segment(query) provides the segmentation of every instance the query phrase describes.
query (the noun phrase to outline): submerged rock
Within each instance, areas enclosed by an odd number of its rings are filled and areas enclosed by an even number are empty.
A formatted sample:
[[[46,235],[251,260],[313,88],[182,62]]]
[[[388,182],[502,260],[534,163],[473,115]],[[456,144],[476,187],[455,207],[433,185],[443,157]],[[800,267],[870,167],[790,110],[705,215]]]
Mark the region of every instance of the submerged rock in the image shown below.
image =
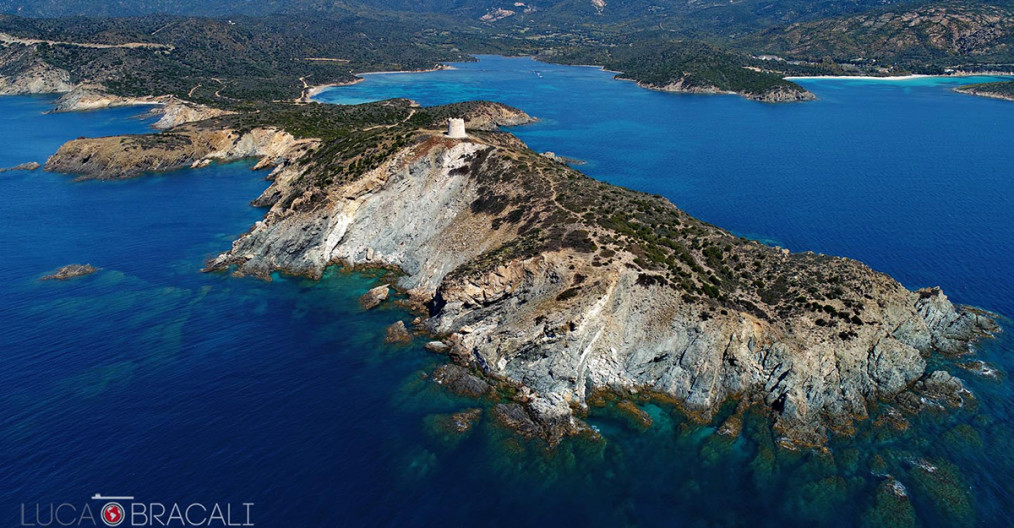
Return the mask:
[[[959,363],[957,366],[965,370],[987,379],[994,380],[999,380],[1003,378],[1003,375],[999,369],[989,363],[979,360]]]
[[[648,430],[653,424],[653,420],[649,414],[638,406],[633,402],[629,400],[623,400],[616,404],[616,409],[619,413],[631,427],[637,430]]]
[[[941,525],[956,527],[975,526],[975,516],[971,491],[960,471],[954,464],[943,460],[931,462],[924,460],[914,460],[910,474],[912,486],[920,495],[927,498],[928,502],[934,510]]]
[[[917,519],[906,489],[902,483],[893,478],[888,478],[878,485],[873,498],[873,502],[861,519],[861,527],[866,528],[914,528],[918,526]]]
[[[451,414],[433,414],[424,418],[424,424],[429,435],[446,445],[452,447],[469,437],[482,415],[482,410],[477,407]]]
[[[359,302],[364,309],[369,310],[378,306],[389,297],[389,285],[385,284],[368,291],[360,297]]]
[[[54,273],[43,277],[39,280],[58,280],[62,281],[94,273],[100,269],[87,264],[83,265],[75,264],[71,264],[61,268]]]

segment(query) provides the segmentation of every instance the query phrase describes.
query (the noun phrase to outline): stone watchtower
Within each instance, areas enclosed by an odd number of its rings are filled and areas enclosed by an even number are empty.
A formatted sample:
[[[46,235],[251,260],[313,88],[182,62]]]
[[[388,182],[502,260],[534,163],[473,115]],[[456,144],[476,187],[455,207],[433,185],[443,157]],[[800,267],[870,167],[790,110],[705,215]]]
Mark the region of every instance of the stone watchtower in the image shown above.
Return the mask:
[[[450,118],[448,122],[448,128],[447,137],[457,139],[465,139],[468,137],[465,129],[464,119],[458,118]]]

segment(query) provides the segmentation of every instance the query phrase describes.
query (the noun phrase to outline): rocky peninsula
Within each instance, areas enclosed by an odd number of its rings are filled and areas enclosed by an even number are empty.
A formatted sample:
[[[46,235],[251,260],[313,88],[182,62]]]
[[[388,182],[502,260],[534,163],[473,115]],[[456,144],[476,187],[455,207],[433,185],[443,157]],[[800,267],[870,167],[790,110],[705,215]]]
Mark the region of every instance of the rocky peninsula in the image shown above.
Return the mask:
[[[396,284],[420,311],[419,328],[438,339],[426,347],[449,355],[465,385],[510,387],[512,396],[493,410],[499,422],[552,444],[586,429],[581,418],[603,393],[646,396],[675,405],[692,417],[708,421],[729,398],[765,409],[786,443],[821,446],[831,433],[849,433],[855,420],[867,417],[872,401],[891,401],[906,412],[918,412],[925,402],[963,403],[970,396],[959,379],[926,369],[928,355],[967,353],[970,342],[997,330],[988,313],[953,305],[939,289],[908,290],[895,280],[854,260],[808,253],[794,254],[739,237],[687,215],[665,199],[602,183],[527,148],[518,138],[494,128],[531,121],[525,113],[496,103],[468,103],[423,109],[404,99],[356,106],[279,105],[187,124],[157,135],[76,140],[62,146],[45,167],[95,178],[116,178],[251,156],[273,168],[270,187],[253,203],[269,208],[265,217],[206,268],[264,277],[275,271],[319,277],[329,265],[397,269],[401,274]],[[442,131],[448,117],[465,117],[469,131],[466,139],[449,139]]]
[[[811,92],[797,85],[776,86],[757,91],[739,90],[725,90],[713,85],[696,83],[684,78],[680,78],[664,84],[637,81],[637,85],[642,88],[666,92],[711,95],[725,94],[734,95],[739,95],[747,99],[760,102],[771,103],[802,102],[815,100],[816,96]]]
[[[1014,101],[1014,81],[1003,81],[999,82],[982,83],[962,86],[955,89],[956,92],[983,97]]]

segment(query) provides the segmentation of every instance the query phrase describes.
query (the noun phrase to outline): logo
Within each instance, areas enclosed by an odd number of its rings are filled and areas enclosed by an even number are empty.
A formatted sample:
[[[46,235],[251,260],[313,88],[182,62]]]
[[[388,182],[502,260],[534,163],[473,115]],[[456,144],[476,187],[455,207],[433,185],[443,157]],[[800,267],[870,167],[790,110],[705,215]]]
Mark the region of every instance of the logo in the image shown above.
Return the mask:
[[[109,502],[102,509],[102,519],[107,526],[115,527],[120,525],[124,521],[125,515],[123,508],[119,503],[113,502]]]
[[[104,496],[96,493],[90,500],[80,504],[66,502],[43,504],[21,504],[21,527],[63,527],[78,526],[99,527],[103,525],[110,527],[169,527],[174,528],[255,527],[252,516],[253,502],[232,503],[226,502],[189,502],[185,503],[143,502],[137,500],[132,496]],[[100,504],[97,510],[92,504]]]

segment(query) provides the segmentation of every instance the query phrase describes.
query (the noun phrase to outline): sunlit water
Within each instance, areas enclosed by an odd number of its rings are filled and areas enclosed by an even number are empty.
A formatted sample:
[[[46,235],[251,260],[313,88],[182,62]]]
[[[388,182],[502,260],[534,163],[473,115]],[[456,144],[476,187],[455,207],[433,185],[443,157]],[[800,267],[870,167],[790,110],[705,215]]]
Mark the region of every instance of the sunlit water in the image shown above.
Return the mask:
[[[1009,381],[986,381],[941,360],[938,366],[960,374],[979,398],[977,409],[917,418],[907,432],[895,432],[863,421],[855,438],[833,440],[830,454],[778,450],[762,418],[748,414],[743,435],[730,445],[666,407],[646,406],[656,423],[644,433],[604,410],[588,419],[604,434],[605,442],[569,441],[552,453],[492,426],[487,413],[473,433],[455,445],[427,426],[426,416],[490,404],[451,398],[421,377],[442,359],[414,347],[383,346],[384,327],[413,316],[390,306],[363,313],[355,299],[379,279],[334,271],[319,283],[281,276],[270,282],[198,272],[202,265],[264,214],[248,205],[268,184],[245,163],[118,182],[73,182],[71,177],[39,172],[2,173],[6,199],[0,204],[0,487],[0,526],[18,525],[21,503],[82,502],[93,493],[132,495],[153,502],[253,502],[257,526],[900,526],[914,514],[919,526],[1007,525],[1012,502],[1014,396]],[[947,79],[903,82],[803,81],[822,99],[810,104],[770,106],[730,97],[681,96],[644,91],[596,69],[556,67],[520,59],[488,59],[435,74],[372,75],[364,83],[327,92],[320,98],[341,103],[406,95],[426,105],[477,98],[505,101],[542,118],[540,124],[511,130],[536,148],[588,161],[581,169],[600,179],[663,195],[703,219],[773,244],[857,257],[913,286],[941,284],[956,301],[1014,314],[1014,213],[1010,199],[1014,103],[951,94]],[[148,125],[132,109],[43,116],[51,98],[0,98],[0,167],[43,160],[65,140],[78,136],[144,132]],[[103,271],[65,283],[37,280],[64,264],[88,262]],[[1009,333],[981,348],[979,356],[1009,371]],[[892,475],[908,488],[909,502],[894,503],[875,491]],[[920,460],[938,467],[933,474],[919,469]]]

